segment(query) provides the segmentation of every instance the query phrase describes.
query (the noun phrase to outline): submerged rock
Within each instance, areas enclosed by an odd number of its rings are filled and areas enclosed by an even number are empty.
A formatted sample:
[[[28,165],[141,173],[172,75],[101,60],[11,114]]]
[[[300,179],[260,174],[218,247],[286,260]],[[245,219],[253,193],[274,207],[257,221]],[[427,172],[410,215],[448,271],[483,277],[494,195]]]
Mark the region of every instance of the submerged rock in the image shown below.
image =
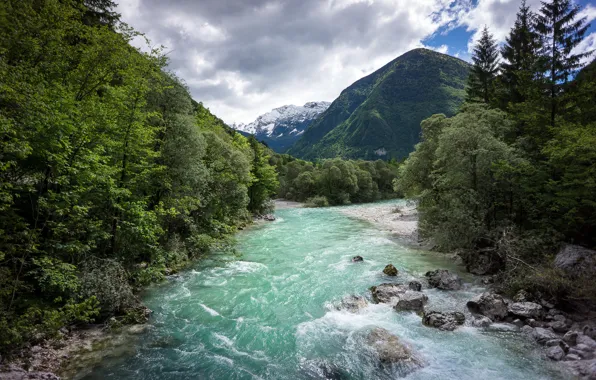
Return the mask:
[[[341,310],[346,310],[353,313],[357,313],[360,310],[368,306],[368,301],[364,297],[356,295],[350,295],[343,298],[340,304],[337,308]]]
[[[352,258],[352,262],[361,262],[363,261],[363,257],[361,256],[355,256]]]
[[[567,362],[568,367],[569,367],[574,375],[580,378],[585,379],[596,379],[596,358],[591,360],[576,360]]]
[[[389,276],[397,276],[398,274],[398,270],[391,264],[389,264],[384,268],[383,273]]]
[[[378,357],[381,364],[390,365],[398,371],[400,376],[404,376],[419,368],[421,368],[423,364],[413,353],[411,349],[396,336],[392,334],[387,330],[382,328],[376,327],[367,335],[367,342],[374,350]]]
[[[525,318],[540,319],[544,316],[544,311],[542,306],[536,303],[532,302],[517,302],[512,304],[508,308],[508,312],[515,316]]]
[[[422,320],[423,324],[430,327],[434,327],[446,331],[451,331],[455,330],[458,326],[463,325],[465,321],[465,314],[458,312],[447,312],[429,311],[424,313]]]
[[[500,295],[489,292],[485,292],[475,297],[466,304],[471,313],[483,315],[489,318],[493,321],[499,321],[504,319],[508,314],[508,308],[506,302]]]
[[[439,269],[434,271],[430,271],[425,274],[428,280],[429,285],[434,288],[438,288],[444,290],[458,290],[462,288],[463,283],[460,277],[456,274],[452,273],[447,270],[443,269]]]

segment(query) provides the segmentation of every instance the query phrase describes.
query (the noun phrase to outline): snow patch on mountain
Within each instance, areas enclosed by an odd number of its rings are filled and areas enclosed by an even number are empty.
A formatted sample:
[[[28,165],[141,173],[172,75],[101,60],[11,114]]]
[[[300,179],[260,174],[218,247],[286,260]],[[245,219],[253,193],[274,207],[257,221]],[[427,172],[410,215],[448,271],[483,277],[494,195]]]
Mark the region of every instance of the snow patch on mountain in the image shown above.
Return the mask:
[[[330,106],[330,102],[321,101],[319,102],[309,102],[302,106],[290,105],[282,106],[260,116],[254,122],[247,124],[232,124],[232,128],[254,135],[258,138],[278,138],[289,135],[297,136],[302,134],[308,125]]]

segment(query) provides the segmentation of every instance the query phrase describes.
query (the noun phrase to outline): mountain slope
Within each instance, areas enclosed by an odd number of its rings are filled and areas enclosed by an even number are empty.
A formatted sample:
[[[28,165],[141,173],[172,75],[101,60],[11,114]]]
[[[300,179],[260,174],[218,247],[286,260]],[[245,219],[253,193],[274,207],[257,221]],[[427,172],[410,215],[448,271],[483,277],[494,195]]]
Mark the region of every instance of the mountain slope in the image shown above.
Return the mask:
[[[254,122],[247,124],[232,125],[233,128],[244,134],[252,134],[259,140],[264,142],[273,150],[280,153],[284,152],[297,141],[308,126],[323,112],[329,107],[331,103],[322,101],[320,102],[308,102],[304,106],[288,105],[280,107],[258,117]]]
[[[325,112],[309,127],[288,153],[301,158],[312,159],[340,156],[346,158],[385,159],[406,157],[419,140],[420,122],[435,113],[443,113],[449,116],[453,115],[464,99],[466,82],[470,65],[459,59],[427,49],[415,49],[399,57],[375,72],[359,80],[344,90]]]

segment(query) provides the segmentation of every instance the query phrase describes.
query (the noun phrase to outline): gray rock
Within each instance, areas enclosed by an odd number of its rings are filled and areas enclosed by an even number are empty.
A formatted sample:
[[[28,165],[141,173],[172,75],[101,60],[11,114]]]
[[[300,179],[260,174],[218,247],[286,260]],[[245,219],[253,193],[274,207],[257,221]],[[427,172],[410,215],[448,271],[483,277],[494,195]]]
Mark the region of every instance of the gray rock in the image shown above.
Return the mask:
[[[561,347],[557,345],[558,346],[553,346],[547,349],[546,353],[547,357],[551,359],[551,360],[558,361],[562,360],[565,356],[565,352],[564,351]]]
[[[380,303],[390,303],[395,304],[399,299],[399,297],[409,290],[408,286],[390,283],[384,283],[377,286],[371,287],[371,291],[372,295],[374,301]]]
[[[554,264],[557,268],[561,269],[570,276],[575,277],[592,277],[596,276],[596,251],[592,250],[576,245],[567,244],[559,251],[555,258]]]
[[[563,337],[563,341],[572,346],[576,344],[577,344],[577,340],[578,334],[576,331],[568,331]]]
[[[508,309],[504,299],[499,295],[490,292],[486,292],[475,297],[471,300],[467,302],[467,306],[471,313],[483,315],[489,318],[493,321],[499,321],[504,319],[508,314]]]
[[[543,345],[550,340],[554,339],[558,339],[558,335],[553,332],[553,331],[539,327],[535,328],[532,333],[532,336],[538,343]]]
[[[490,326],[492,323],[491,319],[485,316],[475,316],[472,321],[472,326],[480,328],[484,328]]]
[[[521,328],[521,332],[527,335],[532,335],[535,329],[528,325],[526,325]]]
[[[555,321],[549,323],[548,326],[552,328],[555,332],[560,333],[565,333],[569,331],[569,328],[565,322],[561,321]]]
[[[581,334],[577,336],[576,343],[578,345],[583,344],[593,350],[596,350],[596,343],[593,339],[586,335]]]
[[[446,331],[452,331],[456,329],[459,325],[463,325],[465,321],[465,317],[463,313],[457,312],[451,312],[425,311],[422,320],[423,324],[430,327],[434,327]]]
[[[343,298],[340,304],[337,308],[341,310],[346,310],[353,313],[357,313],[360,310],[368,306],[368,301],[364,297],[356,295],[350,295]]]
[[[5,380],[60,380],[61,378],[53,373],[45,372],[28,372],[21,368],[13,365],[11,365],[6,368],[0,368],[0,379]]]
[[[593,339],[596,340],[596,329],[590,326],[587,325],[583,327],[582,331],[584,335],[588,336]]]
[[[567,363],[573,374],[584,379],[589,379],[591,380],[596,379],[596,358],[591,360],[584,360],[572,361]]]
[[[413,355],[412,350],[397,337],[385,329],[377,327],[371,330],[367,337],[367,342],[374,350],[378,356],[379,360],[382,364],[399,364],[400,375],[404,376],[416,369],[422,367],[422,362]]]
[[[530,302],[517,302],[509,305],[508,309],[509,313],[510,313],[518,317],[526,318],[541,319],[544,313],[542,306],[536,303]]]
[[[399,296],[399,299],[394,307],[395,311],[423,311],[424,307],[428,300],[428,297],[423,293],[419,291],[407,290],[406,292]]]
[[[392,264],[388,264],[383,270],[383,273],[389,276],[397,276],[398,274],[398,270]]]
[[[521,328],[524,326],[524,322],[523,321],[519,319],[515,319],[512,323],[518,327]]]
[[[582,359],[577,355],[573,354],[569,354],[563,359],[566,361],[573,361]]]
[[[408,285],[409,289],[416,291],[421,291],[422,287],[422,285],[420,282],[416,281],[410,281]]]
[[[355,256],[352,258],[352,262],[361,262],[363,261],[363,257],[361,256]]]
[[[463,282],[460,277],[456,274],[452,273],[447,270],[439,269],[434,271],[430,271],[425,274],[427,278],[429,285],[434,288],[438,288],[444,290],[458,290],[462,288]]]
[[[586,360],[593,359],[594,357],[594,353],[590,350],[582,350],[577,346],[569,349],[569,353],[579,356],[582,359]]]

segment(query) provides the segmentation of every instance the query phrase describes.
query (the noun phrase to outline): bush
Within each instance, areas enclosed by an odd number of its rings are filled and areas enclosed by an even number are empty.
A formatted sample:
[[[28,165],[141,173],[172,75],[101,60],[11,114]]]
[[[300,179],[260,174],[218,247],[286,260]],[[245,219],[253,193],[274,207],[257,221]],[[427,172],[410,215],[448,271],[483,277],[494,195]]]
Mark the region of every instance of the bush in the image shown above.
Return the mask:
[[[316,196],[308,199],[306,201],[304,206],[313,208],[318,207],[328,207],[329,205],[328,199],[324,196]]]
[[[81,278],[81,292],[83,297],[88,298],[95,296],[99,304],[102,318],[105,317],[126,312],[129,309],[135,307],[138,303],[133,294],[133,290],[129,283],[129,277],[127,272],[119,262],[109,259],[93,259],[84,265],[83,274]]]

